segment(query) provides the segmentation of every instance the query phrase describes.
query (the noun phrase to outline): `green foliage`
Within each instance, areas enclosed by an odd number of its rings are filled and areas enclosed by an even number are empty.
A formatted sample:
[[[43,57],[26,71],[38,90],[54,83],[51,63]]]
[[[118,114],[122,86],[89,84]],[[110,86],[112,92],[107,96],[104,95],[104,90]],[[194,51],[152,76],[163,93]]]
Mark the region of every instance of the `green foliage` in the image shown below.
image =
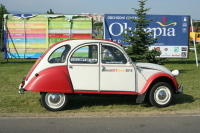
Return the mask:
[[[196,52],[199,53],[200,53],[200,44],[196,44]],[[189,51],[195,53],[195,50],[193,49],[189,49]],[[194,46],[195,45],[191,43],[191,47],[193,48]]]
[[[47,11],[47,14],[54,14],[53,10],[51,8],[50,11]]]
[[[197,52],[200,53],[200,44],[197,44],[196,47]]]
[[[5,7],[4,5],[0,4],[0,16],[2,21],[3,14],[9,14],[9,13]]]
[[[146,62],[160,64],[166,64],[164,63],[168,61],[165,59],[157,58],[155,58],[161,54],[161,51],[156,49],[148,50],[147,50],[141,54],[136,55],[135,56],[133,51],[135,50],[134,45],[129,45],[131,46],[122,46],[125,47],[125,51],[127,52],[129,56],[132,60],[133,61]]]
[[[0,36],[3,40],[3,26],[2,28],[3,24],[2,21],[3,23],[3,15],[5,14],[9,14],[9,13],[5,7],[4,5],[0,4]],[[2,51],[3,47],[2,43],[3,44],[4,43],[0,42],[0,51]]]
[[[87,19],[89,17],[85,16],[74,16],[71,18],[76,19]]]
[[[97,22],[99,23],[94,23],[94,26],[97,27],[102,27],[103,25],[103,23],[101,22]]]
[[[193,26],[196,27],[198,26],[199,28],[200,22],[193,22]]]
[[[194,31],[198,32],[200,27],[200,22],[194,22],[193,24],[193,28],[194,27],[197,29]]]
[[[154,63],[162,65],[166,63],[168,60],[167,59],[157,58],[155,58],[159,55],[161,55],[161,51],[156,49],[151,49],[153,50],[149,50],[149,51],[145,53],[145,57],[147,62]]]
[[[128,49],[126,50],[127,54],[131,57],[133,61],[148,61],[146,62],[156,61],[154,62],[155,64],[157,60],[155,57],[160,55],[162,53],[155,50],[153,50],[149,51],[148,48],[150,45],[156,43],[158,38],[152,38],[151,36],[153,32],[146,32],[145,29],[149,26],[149,22],[153,20],[154,19],[146,19],[146,12],[150,10],[150,8],[144,8],[145,2],[148,0],[140,0],[142,1],[138,1],[140,6],[140,9],[137,9],[133,8],[138,18],[139,19],[134,19],[130,18],[133,23],[134,29],[124,29],[128,32],[123,34],[124,38],[125,37],[124,41],[129,43],[131,45],[125,49]]]

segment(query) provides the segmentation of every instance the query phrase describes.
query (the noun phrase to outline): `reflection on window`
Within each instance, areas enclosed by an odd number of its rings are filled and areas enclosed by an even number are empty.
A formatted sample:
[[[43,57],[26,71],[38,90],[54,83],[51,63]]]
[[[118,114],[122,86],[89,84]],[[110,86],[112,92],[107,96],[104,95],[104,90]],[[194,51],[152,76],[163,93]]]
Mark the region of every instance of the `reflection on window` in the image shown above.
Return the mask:
[[[83,47],[82,47],[76,50],[72,55],[70,59],[71,63],[89,63],[94,64],[98,62],[98,47],[95,45],[88,45]]]
[[[53,52],[48,59],[49,63],[64,63],[66,59],[66,57],[70,49],[70,46],[69,45],[65,45],[65,46],[60,47]]]
[[[102,63],[109,64],[126,64],[127,62],[126,58],[125,58],[123,53],[118,49],[114,47],[106,45],[102,45],[102,50],[101,48],[102,52]]]

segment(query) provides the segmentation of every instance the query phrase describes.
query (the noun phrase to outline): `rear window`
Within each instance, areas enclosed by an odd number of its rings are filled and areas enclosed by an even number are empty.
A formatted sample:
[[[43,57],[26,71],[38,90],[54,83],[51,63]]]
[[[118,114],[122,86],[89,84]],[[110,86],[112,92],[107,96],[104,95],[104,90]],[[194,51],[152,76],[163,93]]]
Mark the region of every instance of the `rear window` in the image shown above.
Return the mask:
[[[71,48],[69,45],[65,45],[63,46],[62,46],[58,48],[54,51],[52,53],[49,57],[48,60],[49,63],[64,63],[66,61],[66,57]]]

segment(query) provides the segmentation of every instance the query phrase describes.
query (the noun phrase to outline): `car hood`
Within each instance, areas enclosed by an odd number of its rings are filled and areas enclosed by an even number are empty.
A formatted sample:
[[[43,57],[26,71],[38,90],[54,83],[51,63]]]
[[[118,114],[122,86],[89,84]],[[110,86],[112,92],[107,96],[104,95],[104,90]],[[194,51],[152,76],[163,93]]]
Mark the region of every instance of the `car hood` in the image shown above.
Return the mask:
[[[134,64],[138,67],[140,67],[142,69],[151,69],[161,71],[169,74],[172,75],[172,72],[168,69],[167,68],[160,65],[155,64],[151,63],[141,63],[135,62]]]

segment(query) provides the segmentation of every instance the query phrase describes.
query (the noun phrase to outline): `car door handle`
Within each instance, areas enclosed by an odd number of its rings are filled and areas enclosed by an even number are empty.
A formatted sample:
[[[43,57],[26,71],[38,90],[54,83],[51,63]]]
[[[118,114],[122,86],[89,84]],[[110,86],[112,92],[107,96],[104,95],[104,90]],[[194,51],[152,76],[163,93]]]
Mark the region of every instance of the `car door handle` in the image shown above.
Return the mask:
[[[106,67],[104,66],[102,66],[102,71],[105,71],[106,69]]]
[[[70,66],[68,67],[72,69],[73,67],[74,66]]]

